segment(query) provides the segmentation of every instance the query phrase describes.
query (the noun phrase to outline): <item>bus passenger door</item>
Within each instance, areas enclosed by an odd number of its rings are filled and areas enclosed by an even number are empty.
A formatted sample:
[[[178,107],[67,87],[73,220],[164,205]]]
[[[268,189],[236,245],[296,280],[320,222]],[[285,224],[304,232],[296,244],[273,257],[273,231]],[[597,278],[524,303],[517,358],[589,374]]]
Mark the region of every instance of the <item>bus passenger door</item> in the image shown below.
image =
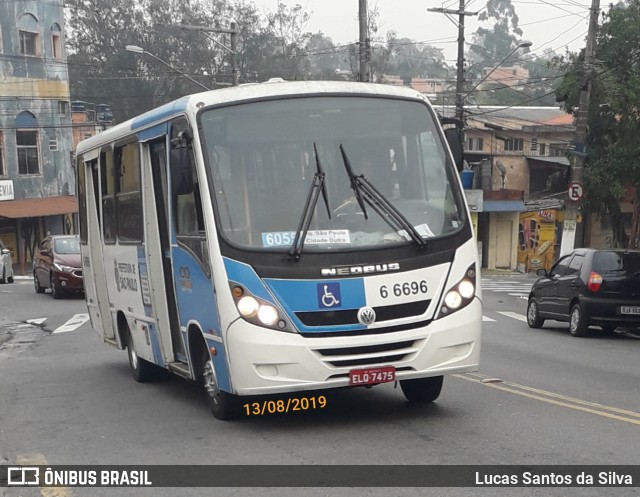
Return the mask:
[[[104,341],[116,341],[109,308],[109,300],[106,280],[102,246],[100,204],[100,187],[99,180],[100,176],[97,159],[86,163],[87,167],[86,171],[89,186],[86,191],[88,244],[90,256],[90,267],[94,288],[96,305],[99,314]],[[83,260],[83,271],[87,270]],[[88,294],[90,304],[92,295]]]
[[[158,289],[154,292],[155,298],[154,307],[157,313],[161,313],[166,306],[167,316],[158,316],[159,320],[163,319],[168,321],[174,357],[180,362],[187,362],[184,346],[181,337],[172,270],[171,260],[170,229],[168,221],[169,206],[168,202],[167,161],[168,154],[166,137],[149,143],[149,152],[155,202],[154,210],[156,214],[159,238],[160,250],[152,253],[159,252],[161,260],[162,287],[166,298],[166,305],[159,305],[158,299],[163,300],[162,295],[158,296]],[[154,274],[153,267],[154,263],[150,260],[150,277]],[[153,285],[158,284],[158,280],[154,280]]]

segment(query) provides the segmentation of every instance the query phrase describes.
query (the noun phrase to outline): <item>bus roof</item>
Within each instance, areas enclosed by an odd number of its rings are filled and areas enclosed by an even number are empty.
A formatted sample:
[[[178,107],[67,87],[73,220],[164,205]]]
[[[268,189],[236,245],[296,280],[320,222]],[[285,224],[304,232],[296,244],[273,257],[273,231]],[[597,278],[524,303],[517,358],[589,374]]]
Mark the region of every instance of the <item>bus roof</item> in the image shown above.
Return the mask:
[[[310,94],[344,94],[398,97],[419,99],[429,104],[428,99],[420,93],[408,87],[368,83],[336,81],[302,81],[288,82],[278,79],[260,83],[252,83],[228,88],[213,90],[185,96],[156,108],[106,130],[81,142],[78,146],[76,151],[79,155],[132,134],[136,131],[167,120],[176,115],[194,113],[201,107],[229,103],[236,103],[263,98],[292,96]]]

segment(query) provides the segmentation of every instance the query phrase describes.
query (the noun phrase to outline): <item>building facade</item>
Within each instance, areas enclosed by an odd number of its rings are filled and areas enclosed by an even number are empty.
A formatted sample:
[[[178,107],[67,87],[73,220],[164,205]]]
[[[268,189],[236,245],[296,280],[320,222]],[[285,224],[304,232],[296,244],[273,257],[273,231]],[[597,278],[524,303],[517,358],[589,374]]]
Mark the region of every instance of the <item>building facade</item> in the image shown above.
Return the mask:
[[[63,4],[58,0],[16,0],[0,2],[0,152],[0,236],[11,250],[14,263],[22,265],[23,271],[28,271],[35,246],[46,234],[70,233],[75,231],[74,214],[77,210],[74,173],[71,157],[71,116],[68,73],[66,64]]]
[[[475,174],[473,188],[483,192],[482,211],[478,212],[478,239],[482,247],[482,267],[493,269],[516,269],[529,272],[542,268],[549,269],[558,255],[563,222],[569,170],[568,150],[575,133],[572,116],[554,107],[515,107],[482,106],[468,108],[464,140],[465,157]]]

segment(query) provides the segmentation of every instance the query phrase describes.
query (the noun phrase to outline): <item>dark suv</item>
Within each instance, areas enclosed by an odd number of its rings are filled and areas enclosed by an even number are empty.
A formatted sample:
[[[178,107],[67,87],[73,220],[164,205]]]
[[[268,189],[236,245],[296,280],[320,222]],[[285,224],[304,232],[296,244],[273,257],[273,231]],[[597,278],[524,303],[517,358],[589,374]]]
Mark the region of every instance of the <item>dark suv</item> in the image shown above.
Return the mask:
[[[34,258],[34,284],[36,293],[44,293],[46,288],[50,288],[53,298],[60,298],[64,293],[84,291],[79,238],[75,235],[56,235],[47,237],[38,245]]]
[[[533,328],[541,328],[546,318],[568,322],[571,334],[575,336],[583,336],[591,324],[600,326],[604,331],[611,332],[618,327],[640,327],[640,250],[611,250],[577,249],[558,260],[548,273],[542,269],[537,271],[540,276],[533,285],[528,300],[527,319],[528,325]]]

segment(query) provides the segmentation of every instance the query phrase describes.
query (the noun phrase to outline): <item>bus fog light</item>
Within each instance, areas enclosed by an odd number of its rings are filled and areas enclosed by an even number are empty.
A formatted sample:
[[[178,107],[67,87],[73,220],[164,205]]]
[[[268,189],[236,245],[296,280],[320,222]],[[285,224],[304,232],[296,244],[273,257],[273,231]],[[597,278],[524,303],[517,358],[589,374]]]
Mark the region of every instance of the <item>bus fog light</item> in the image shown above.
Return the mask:
[[[473,283],[467,280],[463,280],[458,286],[458,290],[461,296],[466,299],[469,299],[474,296],[475,290]]]
[[[270,326],[274,324],[278,319],[278,314],[275,308],[269,305],[260,305],[258,312],[258,317],[261,322],[266,325]]]
[[[461,294],[454,290],[447,293],[444,300],[445,305],[449,308],[453,310],[458,308],[462,303],[462,299]]]
[[[258,311],[259,305],[256,299],[250,296],[245,296],[240,299],[237,304],[238,310],[242,316],[247,317],[251,317],[255,316]]]

